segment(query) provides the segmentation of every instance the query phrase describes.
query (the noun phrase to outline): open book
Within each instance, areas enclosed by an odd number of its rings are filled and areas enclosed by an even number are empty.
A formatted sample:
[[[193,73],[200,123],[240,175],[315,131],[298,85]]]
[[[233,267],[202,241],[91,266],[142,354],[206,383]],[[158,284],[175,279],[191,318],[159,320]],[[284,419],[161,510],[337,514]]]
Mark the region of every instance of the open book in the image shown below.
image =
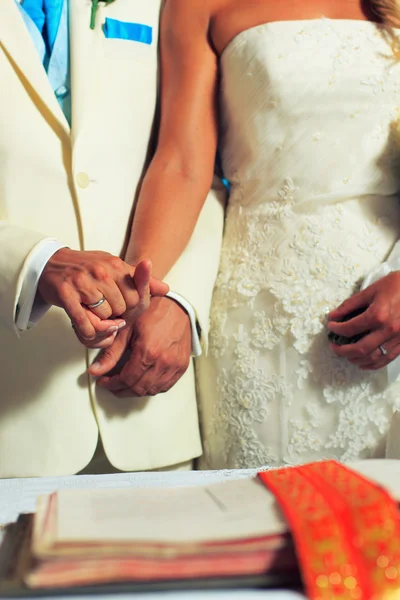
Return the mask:
[[[251,581],[256,585],[283,585],[300,584],[298,560],[289,526],[274,496],[259,476],[193,487],[122,489],[69,489],[39,498],[35,515],[21,518],[20,523],[11,528],[5,544],[14,566],[13,573],[29,589],[68,589],[108,584],[161,584],[166,588],[177,587],[177,583],[210,582],[234,585]],[[400,501],[400,462],[393,461],[391,470],[383,468],[371,474],[371,478],[389,490]],[[363,472],[368,471],[367,461],[361,465]]]

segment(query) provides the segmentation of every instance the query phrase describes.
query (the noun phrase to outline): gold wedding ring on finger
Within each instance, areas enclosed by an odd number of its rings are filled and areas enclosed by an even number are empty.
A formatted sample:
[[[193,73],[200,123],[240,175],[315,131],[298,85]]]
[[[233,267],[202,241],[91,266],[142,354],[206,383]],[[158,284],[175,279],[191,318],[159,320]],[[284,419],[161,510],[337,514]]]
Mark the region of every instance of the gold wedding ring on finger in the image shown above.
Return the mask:
[[[385,356],[389,353],[388,352],[386,348],[383,345],[379,345],[379,350],[380,350],[382,355]]]
[[[100,300],[96,302],[91,304],[86,304],[87,308],[91,309],[96,308],[102,305],[106,300],[107,299],[103,296]]]

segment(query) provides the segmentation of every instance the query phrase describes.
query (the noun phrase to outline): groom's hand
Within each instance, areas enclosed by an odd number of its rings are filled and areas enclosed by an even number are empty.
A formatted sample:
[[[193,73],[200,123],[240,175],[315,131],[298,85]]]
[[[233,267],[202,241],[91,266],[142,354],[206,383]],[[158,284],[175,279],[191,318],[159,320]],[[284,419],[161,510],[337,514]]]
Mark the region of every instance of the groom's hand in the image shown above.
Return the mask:
[[[151,396],[168,391],[180,378],[188,368],[191,354],[191,327],[188,315],[179,305],[169,298],[153,297],[147,311],[124,329],[119,332],[113,344],[103,351],[89,370],[90,374],[99,378],[97,384],[112,392],[118,397],[136,397]],[[107,374],[113,369],[124,354],[126,349],[130,349],[131,353],[129,359],[122,368],[119,374],[108,376]]]
[[[136,310],[136,316],[145,311],[150,303],[150,294],[164,296],[169,290],[167,285],[151,277],[151,261],[141,261],[135,268],[118,257],[105,252],[95,251],[75,251],[68,248],[62,248],[51,257],[44,269],[39,281],[38,291],[47,304],[61,307],[67,312],[81,341],[92,342],[96,340],[97,334],[104,332],[95,327],[87,308],[101,320],[107,320],[111,317],[122,317],[127,310]]]

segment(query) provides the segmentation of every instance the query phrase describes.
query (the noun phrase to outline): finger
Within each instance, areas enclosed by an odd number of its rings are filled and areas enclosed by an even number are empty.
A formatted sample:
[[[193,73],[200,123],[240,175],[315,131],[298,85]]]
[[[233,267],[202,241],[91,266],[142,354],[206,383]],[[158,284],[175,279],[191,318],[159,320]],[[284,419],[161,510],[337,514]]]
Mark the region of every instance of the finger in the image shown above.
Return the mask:
[[[157,386],[153,387],[149,386],[148,389],[148,396],[154,396],[158,394],[165,393],[171,389],[179,380],[182,376],[185,371],[176,371],[172,377],[166,377],[161,380],[157,382]]]
[[[128,389],[127,387],[122,381],[119,374],[112,376],[106,376],[100,377],[97,381],[98,385],[107,389],[112,392],[117,392]]]
[[[113,395],[120,399],[127,398],[136,398],[135,394],[130,389],[126,388],[119,391],[115,391],[111,393],[115,394]]]
[[[334,344],[331,345],[332,351],[337,355],[350,361],[354,359],[365,359],[369,357],[373,351],[381,345],[386,343],[390,337],[383,329],[374,331],[369,334],[365,335],[362,339],[355,343],[342,345]]]
[[[163,365],[159,361],[158,353],[156,351],[145,348],[140,344],[131,340],[130,347],[131,345],[131,353],[128,361],[124,364],[120,374],[127,388],[134,388],[136,383],[144,374],[148,369],[154,366],[158,363],[159,368],[163,369]],[[123,329],[121,333],[125,332]]]
[[[112,316],[117,317],[123,315],[126,311],[127,308],[124,296],[121,291],[117,282],[113,280],[109,280],[106,286],[104,286],[103,291],[104,295],[107,299],[112,311]]]
[[[105,298],[105,301],[97,307],[92,307],[89,305],[94,303],[94,301],[88,302],[85,299],[85,303],[92,312],[101,319],[108,319],[112,316],[119,317],[126,311],[126,306],[124,298],[117,284],[112,279],[107,283],[102,283],[101,289],[99,288],[96,292],[96,296],[98,300],[101,297]]]
[[[168,391],[180,380],[183,375],[185,371],[178,371],[166,384],[164,390],[163,388],[162,393],[164,393]]]
[[[153,396],[168,391],[182,376],[186,370],[184,367],[180,368],[172,367],[165,368],[162,370],[155,365],[154,367],[150,367],[144,372],[142,377],[131,387],[136,395],[141,397],[146,396]],[[125,379],[121,370],[121,378],[125,380]]]
[[[126,321],[119,319],[102,321],[88,309],[85,309],[88,317],[95,329],[97,329],[95,338],[88,340],[83,339],[76,330],[74,326],[73,327],[79,341],[86,347],[90,349],[103,349],[109,347],[114,341],[118,331],[126,326]],[[101,328],[101,332],[97,330]]]
[[[384,357],[379,349],[374,351],[370,356],[363,360],[356,363],[356,361],[352,361],[354,365],[363,370],[367,368],[369,370],[375,368],[380,368],[381,364],[382,364],[386,361],[381,359]]]
[[[376,327],[376,322],[373,316],[373,312],[368,308],[367,310],[349,320],[343,322],[329,321],[327,325],[328,329],[334,333],[342,336],[350,338],[357,335],[366,334]]]
[[[98,340],[93,342],[91,348],[94,349],[104,350],[112,346],[112,345],[115,341],[116,337],[118,334],[118,332],[113,333],[107,337],[103,338],[102,340]]]
[[[133,276],[125,275],[119,279],[117,283],[120,290],[124,298],[126,309],[128,312],[136,309],[140,301],[139,295],[134,281]]]
[[[93,326],[88,317],[87,312],[81,304],[81,298],[77,291],[72,288],[60,298],[62,306],[68,315],[77,334],[80,337],[85,340],[91,340],[95,338],[96,334],[95,328]]]
[[[150,260],[141,260],[137,265],[134,272],[133,277],[137,279],[137,283],[141,284],[148,284],[151,278],[152,264]]]
[[[350,362],[359,368],[363,368],[367,366],[372,366],[383,361],[381,360],[387,356],[382,353],[380,346],[373,349],[374,350],[363,358],[359,358],[351,359]],[[388,348],[389,343],[387,342],[381,347]]]
[[[92,349],[101,349],[106,348],[111,345],[118,333],[118,328],[110,328],[111,331],[103,333],[97,333],[95,337],[90,340],[86,340],[82,338],[77,334],[77,339],[86,347]]]
[[[132,354],[129,361],[125,364],[120,373],[121,379],[124,383],[127,388],[134,390],[135,395],[138,389],[138,382],[147,374],[149,370],[153,372],[154,370],[154,366],[146,364],[141,360],[134,357],[132,352]],[[142,393],[137,395],[143,395]]]
[[[102,320],[106,320],[112,318],[112,310],[107,300],[101,291],[97,290],[95,292],[89,293],[80,293],[82,303],[85,309],[92,312],[97,317]],[[91,306],[97,304],[101,300],[103,301],[97,306]]]
[[[363,371],[375,371],[380,369],[386,366],[390,361],[384,360],[386,361],[380,362],[371,362],[365,365],[358,367]]]
[[[374,290],[371,285],[364,290],[355,294],[351,297],[346,300],[338,307],[332,311],[328,315],[329,321],[340,321],[344,319],[348,314],[366,307],[372,302],[374,295]]]
[[[149,304],[150,300],[150,286],[151,270],[152,266],[150,261],[146,260],[139,263],[136,268],[133,278],[133,280],[139,296],[139,302],[140,306],[147,308]]]
[[[170,371],[168,370],[160,371],[155,365],[147,369],[143,374],[141,378],[132,385],[126,384],[131,389],[133,394],[137,397],[144,397],[157,395],[163,389],[170,378]],[[121,375],[121,379],[127,384],[127,377],[122,368]]]
[[[119,398],[130,398],[135,397],[133,391],[128,388],[119,380],[119,376],[112,377],[104,377],[100,378],[97,382],[98,385],[109,391],[115,396]]]
[[[153,296],[165,296],[170,290],[169,286],[165,283],[153,277],[151,277],[149,283],[150,294]]]
[[[78,338],[81,342],[86,348],[96,350],[96,349],[100,350],[105,349],[111,346],[114,342],[118,332],[114,332],[106,337],[99,338],[97,337],[93,340],[89,340],[85,341]]]
[[[112,319],[106,319],[102,320],[89,309],[85,308],[88,317],[91,323],[95,329],[98,335],[100,334],[107,335],[125,327],[126,323],[125,319],[118,318]]]
[[[377,348],[371,355],[369,361],[365,361],[365,362],[359,366],[363,370],[377,370],[382,368],[386,366],[400,355],[400,347],[399,340],[400,339],[396,338],[389,341],[381,346],[386,350],[387,354],[383,354],[380,348]]]
[[[128,339],[128,333],[127,329],[123,329],[115,339],[114,343],[109,347],[104,349],[87,371],[93,376],[100,377],[106,374],[113,369],[122,357],[125,351]]]
[[[126,275],[119,280],[118,281],[118,286],[124,298],[126,305],[126,310],[129,311],[137,308],[142,301],[146,308],[151,296],[165,296],[169,291],[169,286],[165,283],[155,278],[148,276],[148,265],[143,265],[143,263],[139,263],[135,278],[135,272],[132,276]]]

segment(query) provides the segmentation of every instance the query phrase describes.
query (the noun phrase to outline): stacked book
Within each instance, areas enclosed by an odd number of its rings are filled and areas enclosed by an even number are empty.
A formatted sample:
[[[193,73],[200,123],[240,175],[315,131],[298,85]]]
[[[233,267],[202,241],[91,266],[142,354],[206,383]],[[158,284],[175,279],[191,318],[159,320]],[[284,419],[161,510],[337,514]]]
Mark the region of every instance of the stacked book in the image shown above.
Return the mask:
[[[21,515],[18,521],[8,527],[0,552],[0,593],[7,596],[48,591],[74,592],[91,591],[101,585],[101,591],[219,587],[304,587],[309,598],[331,598],[342,589],[358,600],[382,600],[387,592],[399,593],[393,600],[400,600],[400,515],[397,503],[400,499],[400,461],[392,461],[392,476],[382,481],[376,469],[366,478],[355,471],[330,461],[301,467],[262,472],[259,476],[194,487],[102,489],[67,489],[39,498],[35,515]],[[376,585],[372,580],[374,576],[380,578]]]

